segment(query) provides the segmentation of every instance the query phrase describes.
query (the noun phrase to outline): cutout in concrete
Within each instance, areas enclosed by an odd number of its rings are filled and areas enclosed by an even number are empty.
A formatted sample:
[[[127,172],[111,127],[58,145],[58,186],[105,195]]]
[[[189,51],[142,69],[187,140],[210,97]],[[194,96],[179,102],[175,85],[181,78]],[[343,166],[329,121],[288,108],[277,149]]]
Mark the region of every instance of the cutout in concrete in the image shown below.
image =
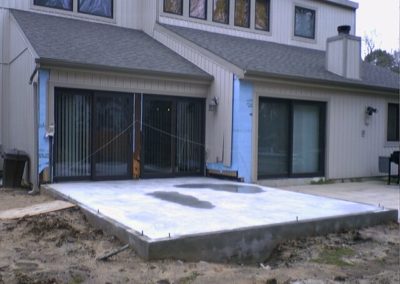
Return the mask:
[[[235,184],[183,184],[179,185],[175,185],[175,187],[181,188],[200,189],[209,189],[217,191],[223,191],[231,193],[253,194],[264,192],[261,188],[254,186]]]
[[[158,191],[156,192],[149,193],[146,195],[152,196],[159,199],[179,204],[185,206],[202,209],[211,209],[215,207],[213,204],[207,201],[203,201],[189,195],[184,195],[177,192],[172,192]]]

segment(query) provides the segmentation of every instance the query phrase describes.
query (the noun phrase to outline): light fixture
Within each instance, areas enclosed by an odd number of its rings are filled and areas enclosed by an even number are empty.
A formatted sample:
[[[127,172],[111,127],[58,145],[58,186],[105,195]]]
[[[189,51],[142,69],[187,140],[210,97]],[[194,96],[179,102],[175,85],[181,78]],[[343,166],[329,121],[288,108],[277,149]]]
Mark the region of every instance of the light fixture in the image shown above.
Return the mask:
[[[378,112],[377,108],[375,108],[371,106],[367,106],[365,110],[365,125],[367,125],[367,127],[370,123],[373,115],[377,113]]]
[[[219,104],[219,99],[217,97],[213,97],[215,98],[212,98],[210,103],[209,106],[208,110],[212,112],[216,112],[217,110],[217,108]]]

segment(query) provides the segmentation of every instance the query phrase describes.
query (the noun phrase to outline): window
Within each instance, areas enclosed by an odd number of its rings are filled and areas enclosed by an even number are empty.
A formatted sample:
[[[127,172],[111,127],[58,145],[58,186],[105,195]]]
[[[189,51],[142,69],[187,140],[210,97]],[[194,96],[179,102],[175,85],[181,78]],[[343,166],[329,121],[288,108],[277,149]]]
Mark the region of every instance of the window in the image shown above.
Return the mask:
[[[295,20],[294,35],[297,36],[312,39],[316,38],[315,37],[315,14],[316,14],[314,10],[309,9],[296,6],[295,9]]]
[[[206,19],[207,17],[207,0],[190,0],[190,9],[189,16],[195,18],[202,19]]]
[[[229,24],[229,0],[213,0],[213,21],[216,22],[225,24]]]
[[[73,0],[34,0],[34,5],[47,7],[54,8],[71,11],[73,10]]]
[[[89,14],[97,16],[112,18],[113,18],[113,0],[79,0],[78,3],[78,11],[81,13]]]
[[[235,17],[234,22],[235,26],[237,26],[249,28],[250,26],[250,0],[236,0],[235,3]]]
[[[256,0],[255,7],[255,29],[267,31],[271,30],[270,29],[270,0]]]
[[[388,103],[388,110],[387,131],[387,141],[393,142],[398,141],[399,141],[399,126],[400,128],[399,122],[400,118],[399,117],[399,104],[392,103]]]
[[[291,100],[267,98],[260,98],[259,109],[258,157],[258,178],[264,178],[287,177],[305,177],[324,176],[325,140],[325,103],[317,102]]]
[[[164,12],[169,13],[180,15],[184,14],[183,13],[183,0],[164,0]]]

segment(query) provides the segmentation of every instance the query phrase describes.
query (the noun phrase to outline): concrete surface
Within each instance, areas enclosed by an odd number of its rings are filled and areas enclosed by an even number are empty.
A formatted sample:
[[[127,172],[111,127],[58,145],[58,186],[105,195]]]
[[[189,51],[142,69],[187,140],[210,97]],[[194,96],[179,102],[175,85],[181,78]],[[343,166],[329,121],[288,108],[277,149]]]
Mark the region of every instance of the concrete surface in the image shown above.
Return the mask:
[[[64,183],[54,184],[52,188],[92,209],[101,213],[143,234],[153,240],[195,234],[212,232],[288,222],[298,219],[305,220],[367,212],[382,211],[378,206],[373,206],[286,191],[271,188],[248,185],[249,188],[262,189],[258,192],[252,193],[235,193],[235,186],[230,189],[227,185],[238,185],[238,191],[244,191],[239,188],[247,185],[240,183],[234,183],[206,178],[178,178],[176,179],[157,179],[134,181],[119,181]],[[218,184],[220,188],[211,188]],[[220,186],[225,184],[225,189]]]
[[[79,205],[91,224],[117,237],[132,246],[140,256],[148,260],[169,258],[190,261],[198,261],[202,260],[219,262],[232,261],[265,261],[279,242],[289,239],[325,234],[380,224],[397,220],[397,211],[384,209],[380,207],[326,198],[259,186],[236,183],[206,178],[180,178],[174,179],[127,181],[66,183],[42,186],[43,191],[56,197],[68,200]]]
[[[282,186],[281,189],[297,192],[333,198],[355,202],[358,202],[377,206],[380,205],[386,208],[396,209],[400,211],[400,189],[399,185],[393,183],[389,186],[384,180],[377,180],[375,181],[355,182],[314,185]]]

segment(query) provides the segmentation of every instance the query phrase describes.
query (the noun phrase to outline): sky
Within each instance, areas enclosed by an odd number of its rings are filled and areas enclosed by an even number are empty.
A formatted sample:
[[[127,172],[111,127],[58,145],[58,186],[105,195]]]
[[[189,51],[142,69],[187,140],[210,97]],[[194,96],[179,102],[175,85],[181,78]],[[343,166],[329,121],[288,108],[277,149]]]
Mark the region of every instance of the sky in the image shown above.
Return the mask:
[[[359,8],[357,11],[356,35],[363,37],[366,35],[372,36],[376,45],[376,49],[380,48],[392,52],[399,49],[399,42],[400,38],[399,31],[400,19],[399,21],[400,0],[352,0],[355,2],[359,3]],[[363,55],[365,55],[365,50],[363,46]]]

